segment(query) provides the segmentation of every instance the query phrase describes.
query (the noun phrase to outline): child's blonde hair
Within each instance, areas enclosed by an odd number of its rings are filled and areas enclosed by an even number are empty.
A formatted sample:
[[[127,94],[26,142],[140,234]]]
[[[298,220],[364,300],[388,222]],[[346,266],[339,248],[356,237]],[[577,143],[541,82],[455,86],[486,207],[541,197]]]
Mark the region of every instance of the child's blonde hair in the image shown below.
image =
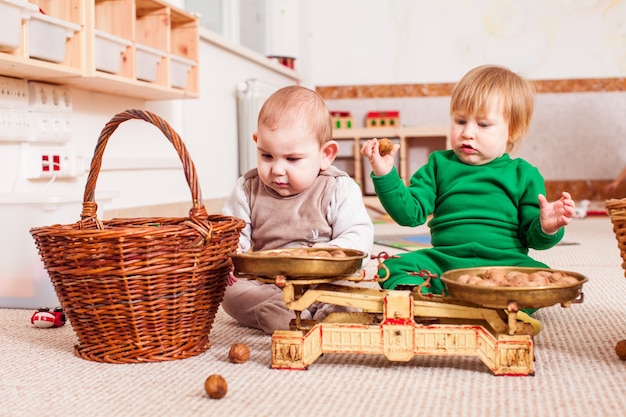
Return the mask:
[[[299,119],[305,120],[312,132],[315,132],[319,145],[321,146],[332,139],[332,125],[330,113],[323,98],[316,92],[307,88],[300,86],[289,86],[280,89],[271,95],[265,102],[261,108],[258,119],[258,125],[273,131],[282,125],[289,125]]]
[[[514,151],[528,131],[532,117],[534,106],[534,88],[531,82],[505,67],[493,65],[483,65],[470,70],[456,85],[452,93],[450,108],[450,114],[457,112],[468,114],[481,114],[486,112],[489,99],[494,97],[499,98],[505,120],[509,122],[509,137],[507,145],[507,152]]]

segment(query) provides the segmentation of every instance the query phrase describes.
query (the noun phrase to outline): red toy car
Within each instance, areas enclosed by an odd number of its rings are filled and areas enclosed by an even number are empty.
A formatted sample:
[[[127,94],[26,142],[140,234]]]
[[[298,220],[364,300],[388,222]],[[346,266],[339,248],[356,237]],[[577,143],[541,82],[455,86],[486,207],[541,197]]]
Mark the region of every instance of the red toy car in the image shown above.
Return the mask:
[[[35,326],[41,328],[45,328],[60,327],[64,325],[66,321],[66,317],[64,312],[63,312],[62,308],[58,307],[51,312],[49,308],[41,308],[34,312],[31,318],[31,323]]]

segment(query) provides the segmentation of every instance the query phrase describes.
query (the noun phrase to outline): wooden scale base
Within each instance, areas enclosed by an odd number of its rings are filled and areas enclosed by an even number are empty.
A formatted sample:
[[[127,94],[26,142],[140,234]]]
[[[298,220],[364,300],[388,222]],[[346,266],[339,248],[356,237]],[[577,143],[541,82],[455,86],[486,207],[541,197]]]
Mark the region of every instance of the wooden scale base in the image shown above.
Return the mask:
[[[290,330],[276,330],[272,336],[272,369],[305,369],[324,353],[383,354],[391,361],[407,362],[416,355],[461,356],[478,356],[495,375],[508,375],[521,376],[534,375],[533,330],[531,326],[518,320],[516,302],[511,302],[507,309],[496,309],[484,308],[435,296],[421,295],[421,291],[397,290],[379,290],[332,284],[327,279],[290,279],[279,275],[273,282],[283,288],[285,301],[289,309],[294,310],[297,318],[293,320]],[[363,312],[336,312],[329,315],[321,322],[300,319],[300,312],[316,302],[332,304],[359,309]]]

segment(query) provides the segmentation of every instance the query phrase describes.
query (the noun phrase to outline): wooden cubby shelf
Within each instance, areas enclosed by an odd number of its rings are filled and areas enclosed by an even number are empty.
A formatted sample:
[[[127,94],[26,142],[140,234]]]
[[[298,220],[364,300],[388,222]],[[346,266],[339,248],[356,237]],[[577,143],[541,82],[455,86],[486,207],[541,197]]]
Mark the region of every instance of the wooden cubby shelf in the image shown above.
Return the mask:
[[[146,100],[161,100],[199,97],[199,23],[196,15],[173,6],[164,0],[32,0],[24,2],[28,5],[35,5],[51,18],[65,22],[78,30],[65,42],[65,55],[57,60],[44,60],[33,56],[32,17],[22,19],[21,43],[16,49],[0,51],[0,74],[14,77],[65,85],[86,90]]]
[[[449,148],[448,127],[402,127],[380,128],[357,128],[333,129],[333,139],[339,143],[339,152],[334,165],[350,174],[360,186],[364,195],[374,195],[373,186],[369,177],[370,167],[360,154],[361,145],[367,140],[374,138],[388,138],[401,145],[399,153],[396,157],[396,165],[401,178],[407,183],[414,172],[427,161],[429,154],[435,150],[445,149]]]

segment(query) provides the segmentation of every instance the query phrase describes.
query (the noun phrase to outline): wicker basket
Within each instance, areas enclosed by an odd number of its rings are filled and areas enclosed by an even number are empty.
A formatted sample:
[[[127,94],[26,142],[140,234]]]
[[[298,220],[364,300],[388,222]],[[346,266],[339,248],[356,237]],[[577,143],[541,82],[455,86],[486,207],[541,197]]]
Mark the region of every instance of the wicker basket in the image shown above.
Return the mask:
[[[605,206],[612,222],[613,226],[613,230],[617,240],[618,246],[623,261],[622,266],[626,277],[626,199],[610,199],[605,201]]]
[[[74,351],[81,358],[100,362],[119,363],[153,362],[181,359],[197,355],[209,348],[209,333],[226,288],[227,278],[232,266],[230,255],[236,252],[243,221],[234,217],[207,214],[202,202],[194,164],[180,138],[167,122],[147,111],[128,110],[113,117],[102,130],[95,149],[85,189],[81,220],[74,224],[32,228],[31,232],[61,304],[78,338]],[[102,221],[97,218],[97,205],[94,199],[95,185],[101,166],[103,152],[109,138],[121,122],[137,118],[153,124],[164,133],[178,152],[191,193],[193,205],[187,218],[168,218],[162,217],[115,219]]]

